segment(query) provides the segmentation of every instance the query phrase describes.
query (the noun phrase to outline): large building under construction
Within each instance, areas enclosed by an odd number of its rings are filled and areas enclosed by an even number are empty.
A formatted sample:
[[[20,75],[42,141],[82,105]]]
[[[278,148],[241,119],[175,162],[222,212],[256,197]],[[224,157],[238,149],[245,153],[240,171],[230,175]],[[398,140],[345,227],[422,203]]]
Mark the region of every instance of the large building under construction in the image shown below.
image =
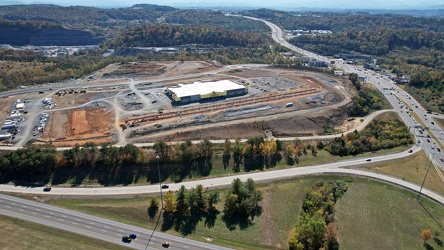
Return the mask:
[[[184,103],[197,102],[206,99],[221,97],[231,97],[243,95],[247,93],[247,89],[244,85],[237,84],[229,80],[220,80],[222,81],[210,82],[196,82],[192,84],[185,84],[187,85],[180,84],[176,87],[172,87],[167,89],[166,94],[170,96],[173,101],[177,103]]]

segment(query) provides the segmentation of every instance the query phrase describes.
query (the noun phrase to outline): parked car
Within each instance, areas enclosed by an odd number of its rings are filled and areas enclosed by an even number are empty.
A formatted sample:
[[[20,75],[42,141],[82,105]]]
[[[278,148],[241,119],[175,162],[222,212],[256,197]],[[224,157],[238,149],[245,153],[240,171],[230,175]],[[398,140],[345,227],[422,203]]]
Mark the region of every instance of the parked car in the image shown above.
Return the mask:
[[[127,243],[131,243],[132,239],[128,236],[123,236],[122,238],[122,242]]]

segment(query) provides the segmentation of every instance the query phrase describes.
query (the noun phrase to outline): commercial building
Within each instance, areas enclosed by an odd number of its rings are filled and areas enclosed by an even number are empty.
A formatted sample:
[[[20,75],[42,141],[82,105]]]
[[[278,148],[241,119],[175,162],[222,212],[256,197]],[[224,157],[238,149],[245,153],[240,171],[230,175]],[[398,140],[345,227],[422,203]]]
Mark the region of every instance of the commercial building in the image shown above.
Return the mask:
[[[221,97],[231,97],[243,95],[248,92],[247,88],[243,85],[237,84],[229,80],[220,80],[222,81],[210,82],[195,82],[192,84],[187,84],[185,85],[179,84],[178,87],[172,87],[167,89],[166,93],[174,102],[179,103],[187,103],[200,101],[206,99]]]

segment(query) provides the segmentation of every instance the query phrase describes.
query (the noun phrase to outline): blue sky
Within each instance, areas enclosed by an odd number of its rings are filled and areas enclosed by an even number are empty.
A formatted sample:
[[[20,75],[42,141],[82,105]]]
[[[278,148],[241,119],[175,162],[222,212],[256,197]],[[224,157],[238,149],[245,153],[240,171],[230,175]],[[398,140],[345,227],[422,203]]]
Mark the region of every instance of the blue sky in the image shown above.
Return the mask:
[[[210,6],[244,6],[260,8],[261,7],[281,9],[289,8],[308,7],[331,8],[342,8],[383,9],[397,9],[420,8],[426,8],[444,4],[444,0],[421,0],[417,1],[413,0],[333,0],[283,0],[279,1],[259,0],[181,0],[95,0],[78,0],[74,1],[70,0],[0,0],[0,2],[20,2],[25,4],[36,3],[52,3],[67,6],[71,5],[94,6],[130,6],[134,4],[141,3],[175,6],[182,6],[186,5],[191,6],[201,6],[205,5]]]

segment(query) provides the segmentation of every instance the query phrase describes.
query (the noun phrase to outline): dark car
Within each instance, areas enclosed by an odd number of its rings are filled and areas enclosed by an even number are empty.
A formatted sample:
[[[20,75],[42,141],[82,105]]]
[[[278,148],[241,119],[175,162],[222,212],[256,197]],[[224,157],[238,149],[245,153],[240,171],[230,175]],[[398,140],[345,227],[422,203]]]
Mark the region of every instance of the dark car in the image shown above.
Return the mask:
[[[158,101],[154,100],[150,103],[156,103]]]
[[[439,161],[444,162],[444,159],[442,158],[439,159],[441,160]]]
[[[170,244],[169,242],[163,242],[162,245],[162,247],[167,248],[169,248]]]
[[[408,153],[412,153],[413,152],[411,148],[408,152]]]
[[[133,233],[132,233],[128,236],[132,239],[136,239],[137,237],[137,235]]]
[[[369,162],[371,161],[371,158],[367,158],[366,161]]]
[[[51,191],[51,187],[46,187],[42,190],[45,192],[47,192]]]
[[[122,242],[127,243],[131,243],[132,239],[128,236],[122,236]]]
[[[165,184],[161,186],[163,190],[164,189],[168,189],[169,187],[170,186]]]

